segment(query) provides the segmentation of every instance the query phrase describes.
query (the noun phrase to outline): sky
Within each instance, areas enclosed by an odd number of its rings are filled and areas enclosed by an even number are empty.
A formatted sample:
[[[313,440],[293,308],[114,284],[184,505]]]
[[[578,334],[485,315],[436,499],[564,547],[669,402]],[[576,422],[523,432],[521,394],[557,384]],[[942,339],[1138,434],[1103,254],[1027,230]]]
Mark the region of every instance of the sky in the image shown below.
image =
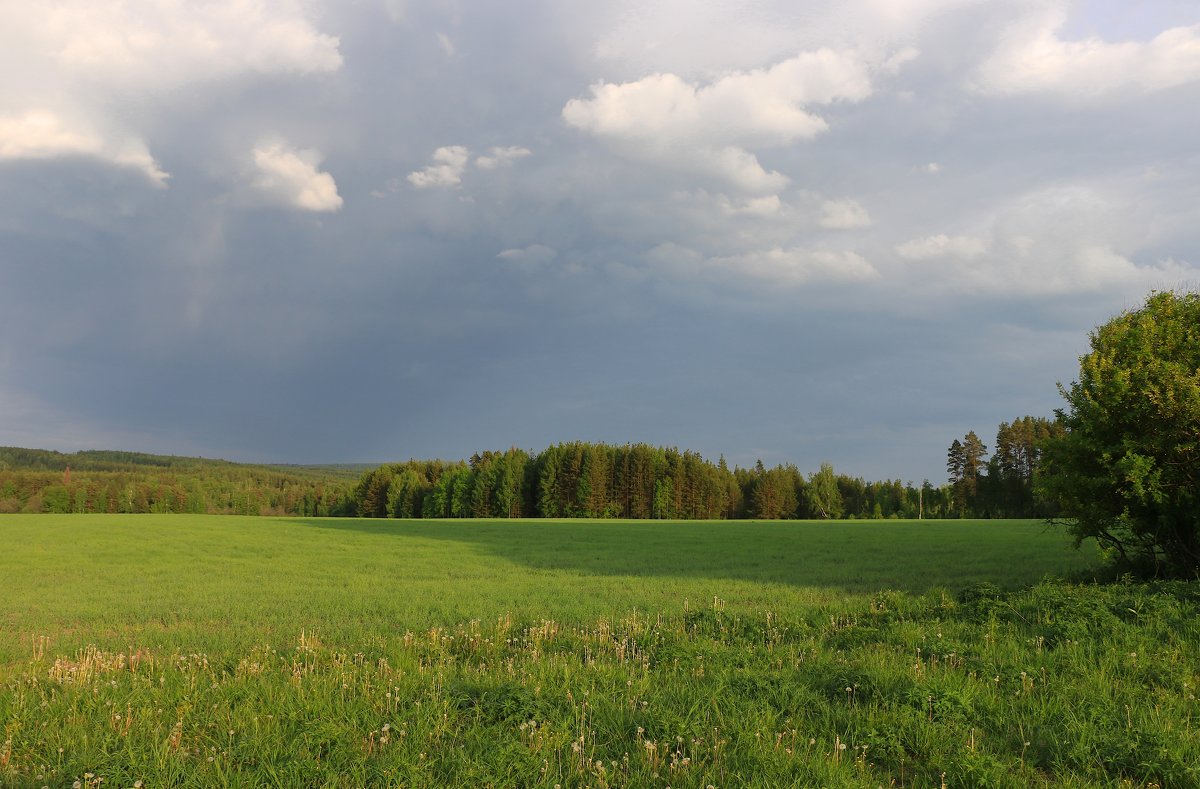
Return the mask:
[[[944,482],[947,446],[972,429],[991,445],[999,422],[1053,414],[1095,327],[1159,289],[1197,288],[1200,275],[1200,10],[1192,0],[993,0],[460,2],[456,0],[0,0],[0,444],[71,451],[104,448],[264,462],[323,463],[466,457],[479,449],[540,448],[570,440],[678,446],[739,465],[793,463],[808,473],[826,461],[854,477]]]

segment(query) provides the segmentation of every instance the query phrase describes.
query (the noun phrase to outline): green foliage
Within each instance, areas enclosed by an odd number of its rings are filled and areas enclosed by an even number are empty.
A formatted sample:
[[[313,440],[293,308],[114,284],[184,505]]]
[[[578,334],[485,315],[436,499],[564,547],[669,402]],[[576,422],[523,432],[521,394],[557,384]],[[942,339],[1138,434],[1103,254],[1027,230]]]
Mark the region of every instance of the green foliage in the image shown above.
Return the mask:
[[[394,468],[387,466],[383,466],[365,474],[353,492],[353,498],[356,503],[356,514],[361,517],[387,517],[389,487],[395,475]]]
[[[842,498],[838,488],[832,465],[828,463],[822,463],[819,471],[813,474],[809,481],[806,491],[810,511],[822,518],[838,518],[842,512]]]
[[[70,512],[72,501],[71,493],[65,485],[51,485],[41,490],[42,504],[42,511],[61,514]]]
[[[1041,464],[1044,444],[1050,439],[1065,434],[1065,429],[1061,421],[1025,416],[1008,423],[1001,423],[997,432],[995,453],[988,463],[984,487],[983,505],[993,517],[1046,517],[1054,514],[1054,504],[1035,494],[1034,477]]]
[[[695,452],[637,444],[620,446],[573,442],[551,446],[536,455],[514,448],[501,452],[475,453],[468,464],[410,460],[403,464],[388,464],[366,472],[352,491],[350,511],[362,517],[491,518],[495,517],[677,519],[774,519],[859,517],[876,519],[919,516],[922,493],[909,484],[896,481],[868,482],[835,473],[827,463],[814,477],[822,487],[814,499],[809,483],[793,464],[731,470],[722,458],[716,466]],[[947,509],[934,506],[928,512],[942,516]]]
[[[1200,572],[1200,299],[1200,294],[1152,293],[1141,308],[1120,314],[1090,334],[1091,351],[1080,359],[1079,379],[1061,391],[1069,406],[1058,413],[1067,433],[1047,443],[1040,484],[1044,493],[1058,501],[1077,538],[1095,538],[1125,565],[1151,573],[1196,577]]]
[[[973,514],[973,505],[978,496],[981,478],[984,471],[984,459],[988,449],[973,431],[969,431],[961,442],[955,439],[948,450],[947,461],[947,471],[953,491],[955,509],[960,518]]]
[[[70,454],[0,446],[0,512],[11,511],[66,513],[141,513],[286,514],[324,516],[345,514],[351,485],[349,474],[359,475],[360,468],[261,466],[199,459],[132,453],[89,451]]]
[[[655,481],[655,489],[653,509],[654,517],[658,519],[668,519],[674,516],[672,503],[674,498],[674,487],[672,478],[670,476]]]
[[[386,512],[388,517],[403,518],[421,517],[422,511],[422,503],[427,483],[412,469],[407,469],[391,479],[387,492],[387,505]]]
[[[995,451],[990,459],[986,459],[987,447],[972,430],[962,440],[954,439],[947,452],[947,471],[950,484],[943,489],[932,489],[928,486],[923,490],[927,513],[934,517],[954,516],[959,517],[1048,517],[1057,513],[1056,505],[1035,489],[1034,480],[1042,460],[1044,444],[1053,437],[1062,435],[1066,430],[1061,422],[1040,417],[1023,416],[1010,423],[1002,422],[997,429]]]
[[[745,493],[746,509],[747,517],[759,519],[786,519],[798,517],[800,494],[805,489],[804,480],[795,466],[788,465],[767,469],[757,466]]]

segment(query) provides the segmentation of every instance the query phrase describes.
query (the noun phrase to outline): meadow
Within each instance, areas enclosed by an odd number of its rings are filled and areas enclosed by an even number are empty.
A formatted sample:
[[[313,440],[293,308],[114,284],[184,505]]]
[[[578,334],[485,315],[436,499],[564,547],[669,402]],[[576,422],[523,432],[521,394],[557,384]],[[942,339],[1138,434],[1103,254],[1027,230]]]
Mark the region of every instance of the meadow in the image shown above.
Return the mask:
[[[1094,583],[1095,550],[1071,551],[1066,535],[1034,521],[652,522],[606,521],[420,521],[168,515],[13,515],[0,517],[0,786],[467,786],[1194,787],[1200,784],[1197,687],[1200,675],[1200,594],[1195,583]]]

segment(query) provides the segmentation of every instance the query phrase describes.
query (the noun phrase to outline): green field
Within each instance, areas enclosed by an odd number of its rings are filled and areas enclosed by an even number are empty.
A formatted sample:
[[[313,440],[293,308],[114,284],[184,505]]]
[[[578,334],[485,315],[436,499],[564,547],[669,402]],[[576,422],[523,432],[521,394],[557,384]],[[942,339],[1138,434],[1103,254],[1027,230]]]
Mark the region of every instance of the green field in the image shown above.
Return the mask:
[[[1030,521],[741,522],[419,521],[183,516],[13,516],[0,517],[0,784],[8,786],[192,786],[1080,786],[1199,786],[1200,595],[1195,584],[1075,584],[1042,579],[1048,576],[1087,578],[1095,551],[1071,551],[1067,536]]]

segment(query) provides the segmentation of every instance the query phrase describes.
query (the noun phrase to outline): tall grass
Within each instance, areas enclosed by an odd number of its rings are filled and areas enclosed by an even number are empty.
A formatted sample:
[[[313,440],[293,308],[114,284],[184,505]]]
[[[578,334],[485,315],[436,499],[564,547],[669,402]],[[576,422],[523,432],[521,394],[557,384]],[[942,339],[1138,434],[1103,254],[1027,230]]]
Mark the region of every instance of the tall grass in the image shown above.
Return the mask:
[[[537,522],[425,523],[216,518],[40,517],[0,519],[6,550],[0,556],[0,723],[0,782],[19,786],[227,786],[1200,786],[1196,690],[1200,677],[1200,595],[1192,584],[1082,586],[1038,579],[1084,570],[1087,557],[1065,551],[1066,538],[1034,523],[714,524]]]

